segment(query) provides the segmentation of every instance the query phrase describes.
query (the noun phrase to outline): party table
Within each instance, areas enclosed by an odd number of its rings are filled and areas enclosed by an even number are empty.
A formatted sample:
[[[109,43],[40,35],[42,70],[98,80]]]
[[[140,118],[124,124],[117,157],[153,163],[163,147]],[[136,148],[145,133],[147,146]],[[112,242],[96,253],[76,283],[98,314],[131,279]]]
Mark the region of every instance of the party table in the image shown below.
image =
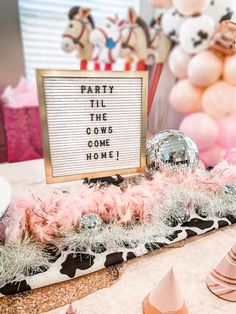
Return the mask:
[[[86,297],[75,302],[81,313],[88,314],[135,314],[142,313],[142,300],[150,290],[173,265],[178,279],[183,291],[190,314],[224,314],[222,313],[231,314],[236,313],[236,304],[227,302],[219,299],[210,293],[205,283],[205,279],[208,273],[222,258],[235,243],[236,237],[236,226],[234,225],[203,236],[194,237],[185,241],[177,243],[171,248],[158,250],[146,256],[131,260],[124,265],[123,273],[120,279],[112,286],[98,291]],[[9,180],[13,187],[14,194],[19,194],[22,190],[31,189],[36,187],[45,185],[44,174],[43,159],[12,164],[4,164],[0,165],[0,174]],[[60,314],[65,313],[67,306],[47,312],[47,314]]]

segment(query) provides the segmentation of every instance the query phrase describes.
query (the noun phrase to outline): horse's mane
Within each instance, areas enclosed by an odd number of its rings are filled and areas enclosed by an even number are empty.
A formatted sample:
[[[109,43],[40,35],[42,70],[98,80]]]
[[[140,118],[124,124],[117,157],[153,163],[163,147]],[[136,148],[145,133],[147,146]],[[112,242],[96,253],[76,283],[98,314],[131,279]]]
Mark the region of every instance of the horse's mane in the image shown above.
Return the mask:
[[[164,14],[160,14],[157,18],[152,18],[149,25],[152,29],[156,24],[160,26],[162,21],[163,15]]]
[[[150,27],[153,28],[154,27],[156,23],[156,19],[154,18],[152,18],[150,22]]]
[[[136,23],[143,29],[147,42],[148,44],[149,42],[150,37],[149,33],[149,30],[147,25],[145,21],[140,17],[139,16],[136,20]]]
[[[81,7],[79,6],[75,6],[73,7],[69,10],[68,15],[69,19],[72,20],[77,13],[78,15],[79,10],[80,12]],[[91,14],[87,17],[87,18],[93,29],[95,28],[95,23],[93,18]]]

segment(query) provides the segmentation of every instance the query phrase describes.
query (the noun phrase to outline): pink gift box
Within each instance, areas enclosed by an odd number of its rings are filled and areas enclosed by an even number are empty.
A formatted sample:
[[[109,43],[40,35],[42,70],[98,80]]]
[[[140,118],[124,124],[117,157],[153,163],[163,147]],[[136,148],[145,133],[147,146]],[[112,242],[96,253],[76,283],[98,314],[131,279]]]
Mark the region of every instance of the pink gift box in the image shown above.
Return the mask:
[[[43,154],[42,149],[42,143],[40,122],[39,111],[36,88],[28,83],[25,79],[21,79],[19,83],[15,89],[8,87],[5,90],[2,96],[3,106],[2,104],[4,126],[6,134],[7,152],[7,158],[9,162],[14,162],[42,158]]]

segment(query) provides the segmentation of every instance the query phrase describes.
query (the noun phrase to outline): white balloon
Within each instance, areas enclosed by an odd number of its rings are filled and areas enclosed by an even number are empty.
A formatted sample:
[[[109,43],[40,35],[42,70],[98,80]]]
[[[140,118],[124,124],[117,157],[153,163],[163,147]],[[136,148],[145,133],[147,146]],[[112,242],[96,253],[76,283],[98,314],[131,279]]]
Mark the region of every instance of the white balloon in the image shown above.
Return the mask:
[[[223,21],[224,20],[230,20],[234,13],[236,9],[236,0],[212,0],[207,10],[206,10],[205,14],[213,18],[216,24],[217,24]]]
[[[173,7],[165,12],[162,19],[162,27],[165,34],[171,39],[176,42],[180,41],[179,40],[179,31],[181,26],[186,19],[186,17],[185,17],[181,14]]]
[[[193,54],[197,53],[204,50],[208,49],[210,45],[211,38],[215,30],[214,21],[212,18],[206,15],[199,15],[201,16],[192,17],[186,20],[182,25],[180,29],[180,44],[183,50],[188,53]]]
[[[5,213],[7,209],[10,204],[11,200],[12,192],[10,184],[2,177],[0,177],[0,220]]]

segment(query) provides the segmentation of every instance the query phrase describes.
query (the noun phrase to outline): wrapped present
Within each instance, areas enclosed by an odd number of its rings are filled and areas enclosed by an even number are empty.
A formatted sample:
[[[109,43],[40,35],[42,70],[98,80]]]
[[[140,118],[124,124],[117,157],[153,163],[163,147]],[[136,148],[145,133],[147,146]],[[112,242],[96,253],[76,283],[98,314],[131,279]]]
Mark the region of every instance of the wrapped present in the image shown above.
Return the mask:
[[[7,152],[7,158],[9,162],[14,162],[42,158],[42,145],[40,121],[37,94],[35,86],[30,85],[23,77],[19,82],[16,88],[8,87],[5,90],[2,96],[3,121],[6,134]]]

